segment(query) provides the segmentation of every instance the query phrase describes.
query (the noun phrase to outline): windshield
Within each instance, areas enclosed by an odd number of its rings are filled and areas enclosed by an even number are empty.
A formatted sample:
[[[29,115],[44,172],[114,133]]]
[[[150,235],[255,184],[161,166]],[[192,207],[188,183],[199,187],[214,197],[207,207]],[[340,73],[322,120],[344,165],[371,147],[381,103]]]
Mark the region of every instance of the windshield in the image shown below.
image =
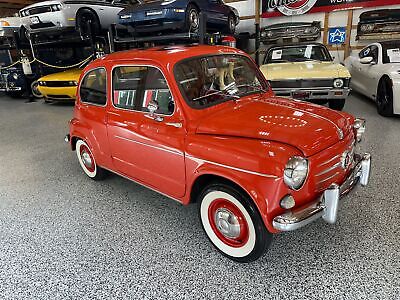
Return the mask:
[[[383,63],[400,63],[400,42],[394,42],[392,43],[382,44],[383,50]]]
[[[199,109],[212,106],[232,99],[237,99],[245,95],[256,93],[262,93],[266,91],[268,87],[264,78],[254,63],[247,57],[240,55],[228,54],[230,55],[217,55],[187,59],[180,62],[175,66],[175,78],[186,101],[191,107]]]
[[[293,62],[316,61],[333,61],[327,49],[322,45],[303,45],[301,46],[279,47],[275,47],[269,50],[264,60],[264,64],[272,63]]]

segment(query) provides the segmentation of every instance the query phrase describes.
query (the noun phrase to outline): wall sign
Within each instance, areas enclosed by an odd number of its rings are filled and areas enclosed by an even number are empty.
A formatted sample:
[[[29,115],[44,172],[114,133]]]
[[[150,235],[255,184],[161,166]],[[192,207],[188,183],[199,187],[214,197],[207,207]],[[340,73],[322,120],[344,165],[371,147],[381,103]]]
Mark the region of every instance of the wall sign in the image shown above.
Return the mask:
[[[291,16],[300,15],[305,13],[326,12],[337,10],[357,8],[382,6],[399,4],[399,0],[262,0],[262,17],[266,18],[273,17],[284,16],[282,15]]]
[[[328,44],[333,45],[337,45],[344,44],[346,39],[346,28],[344,27],[338,27],[334,28],[329,28],[328,33]]]

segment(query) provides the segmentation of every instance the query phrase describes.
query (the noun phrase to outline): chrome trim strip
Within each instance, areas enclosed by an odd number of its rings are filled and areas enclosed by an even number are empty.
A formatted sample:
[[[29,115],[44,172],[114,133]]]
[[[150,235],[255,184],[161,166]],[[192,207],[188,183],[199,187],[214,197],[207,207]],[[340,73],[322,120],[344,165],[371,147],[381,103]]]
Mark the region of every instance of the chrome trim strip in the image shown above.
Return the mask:
[[[233,170],[250,174],[264,177],[268,178],[272,178],[276,179],[280,177],[277,176],[268,174],[264,174],[257,172],[252,171],[234,167],[223,164],[218,163],[202,159],[200,159],[188,154],[186,154],[186,158],[192,159],[193,160],[197,162],[207,163],[222,167],[228,168]]]
[[[176,151],[163,148],[141,142],[131,139],[123,137],[116,135],[114,136],[117,138],[131,142],[145,146],[147,146],[151,148],[159,150],[173,154],[180,156],[184,156],[184,154],[185,153]]]
[[[318,165],[317,167],[320,167],[325,165],[336,159],[341,157],[341,155],[337,155],[333,157],[327,161]]]
[[[315,175],[316,177],[317,175],[317,177],[325,174],[330,172],[331,171],[335,169],[341,165],[341,164],[340,160],[339,162],[325,170],[320,173]]]
[[[336,173],[330,176],[325,179],[324,179],[320,181],[316,183],[319,184],[320,184],[329,180],[335,177],[341,173],[337,172]]]

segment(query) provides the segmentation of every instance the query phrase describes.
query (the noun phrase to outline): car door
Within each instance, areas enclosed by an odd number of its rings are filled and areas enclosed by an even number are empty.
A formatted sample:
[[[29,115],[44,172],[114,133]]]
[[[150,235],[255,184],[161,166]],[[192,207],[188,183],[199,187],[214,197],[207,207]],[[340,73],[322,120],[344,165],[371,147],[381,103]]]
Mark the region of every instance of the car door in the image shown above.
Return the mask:
[[[92,148],[98,164],[105,167],[109,167],[110,164],[109,159],[110,153],[108,145],[108,141],[106,123],[106,106],[107,98],[106,94],[107,86],[107,82],[106,69],[101,67],[90,70],[84,76],[81,82],[79,90],[79,105],[76,105],[75,109],[77,114],[79,115],[79,119],[84,121],[80,123],[81,127],[80,129],[82,136]]]
[[[361,50],[359,57],[360,59],[366,57],[372,57],[372,63],[368,64],[361,64],[359,59],[357,62],[357,67],[355,70],[359,85],[358,86],[358,90],[369,97],[373,97],[374,91],[374,77],[376,77],[377,66],[378,62],[378,47],[375,45],[371,45]]]
[[[113,105],[109,108],[107,127],[113,162],[116,169],[123,174],[170,196],[178,198],[183,196],[185,192],[185,168],[184,143],[186,134],[183,125],[183,121],[180,115],[175,109],[175,103],[166,80],[161,71],[154,66],[128,65],[115,67],[112,74],[113,79],[112,100]],[[157,103],[159,108],[153,116],[147,109],[150,102]]]
[[[223,26],[227,26],[229,13],[227,6],[221,1],[223,0],[207,0],[208,2],[207,16],[208,24],[209,22],[212,27],[218,26],[219,27]]]

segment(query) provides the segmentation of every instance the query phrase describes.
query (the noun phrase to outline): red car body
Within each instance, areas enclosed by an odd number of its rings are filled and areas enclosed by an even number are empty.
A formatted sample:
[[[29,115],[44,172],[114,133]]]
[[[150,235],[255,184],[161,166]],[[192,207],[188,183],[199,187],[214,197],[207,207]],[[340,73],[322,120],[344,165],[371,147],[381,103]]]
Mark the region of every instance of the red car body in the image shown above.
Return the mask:
[[[73,151],[79,138],[87,143],[98,166],[123,176],[159,192],[186,205],[195,201],[202,188],[207,182],[216,178],[224,179],[244,191],[255,205],[268,232],[275,233],[280,231],[279,227],[274,225],[274,218],[306,208],[320,199],[333,183],[341,187],[354,171],[354,162],[339,168],[343,161],[343,153],[352,153],[356,140],[355,118],[349,114],[307,103],[276,97],[271,90],[246,96],[236,101],[229,101],[201,110],[192,109],[184,100],[174,75],[174,65],[186,58],[226,53],[247,56],[239,50],[226,47],[197,46],[165,49],[156,48],[113,53],[88,65],[82,73],[81,81],[89,71],[98,68],[105,68],[107,80],[107,103],[103,106],[92,105],[82,102],[78,93],[73,118],[70,122],[69,140]],[[117,108],[112,103],[112,71],[114,66],[144,65],[157,67],[164,75],[175,103],[174,114],[164,117],[161,122],[149,117],[148,113]],[[300,155],[308,160],[308,175],[302,187],[298,190],[290,189],[284,181],[283,176],[285,166],[289,159]],[[289,194],[295,199],[295,207],[289,210],[282,207],[279,201]],[[348,191],[356,183],[351,182]],[[356,175],[361,176],[361,168]]]

